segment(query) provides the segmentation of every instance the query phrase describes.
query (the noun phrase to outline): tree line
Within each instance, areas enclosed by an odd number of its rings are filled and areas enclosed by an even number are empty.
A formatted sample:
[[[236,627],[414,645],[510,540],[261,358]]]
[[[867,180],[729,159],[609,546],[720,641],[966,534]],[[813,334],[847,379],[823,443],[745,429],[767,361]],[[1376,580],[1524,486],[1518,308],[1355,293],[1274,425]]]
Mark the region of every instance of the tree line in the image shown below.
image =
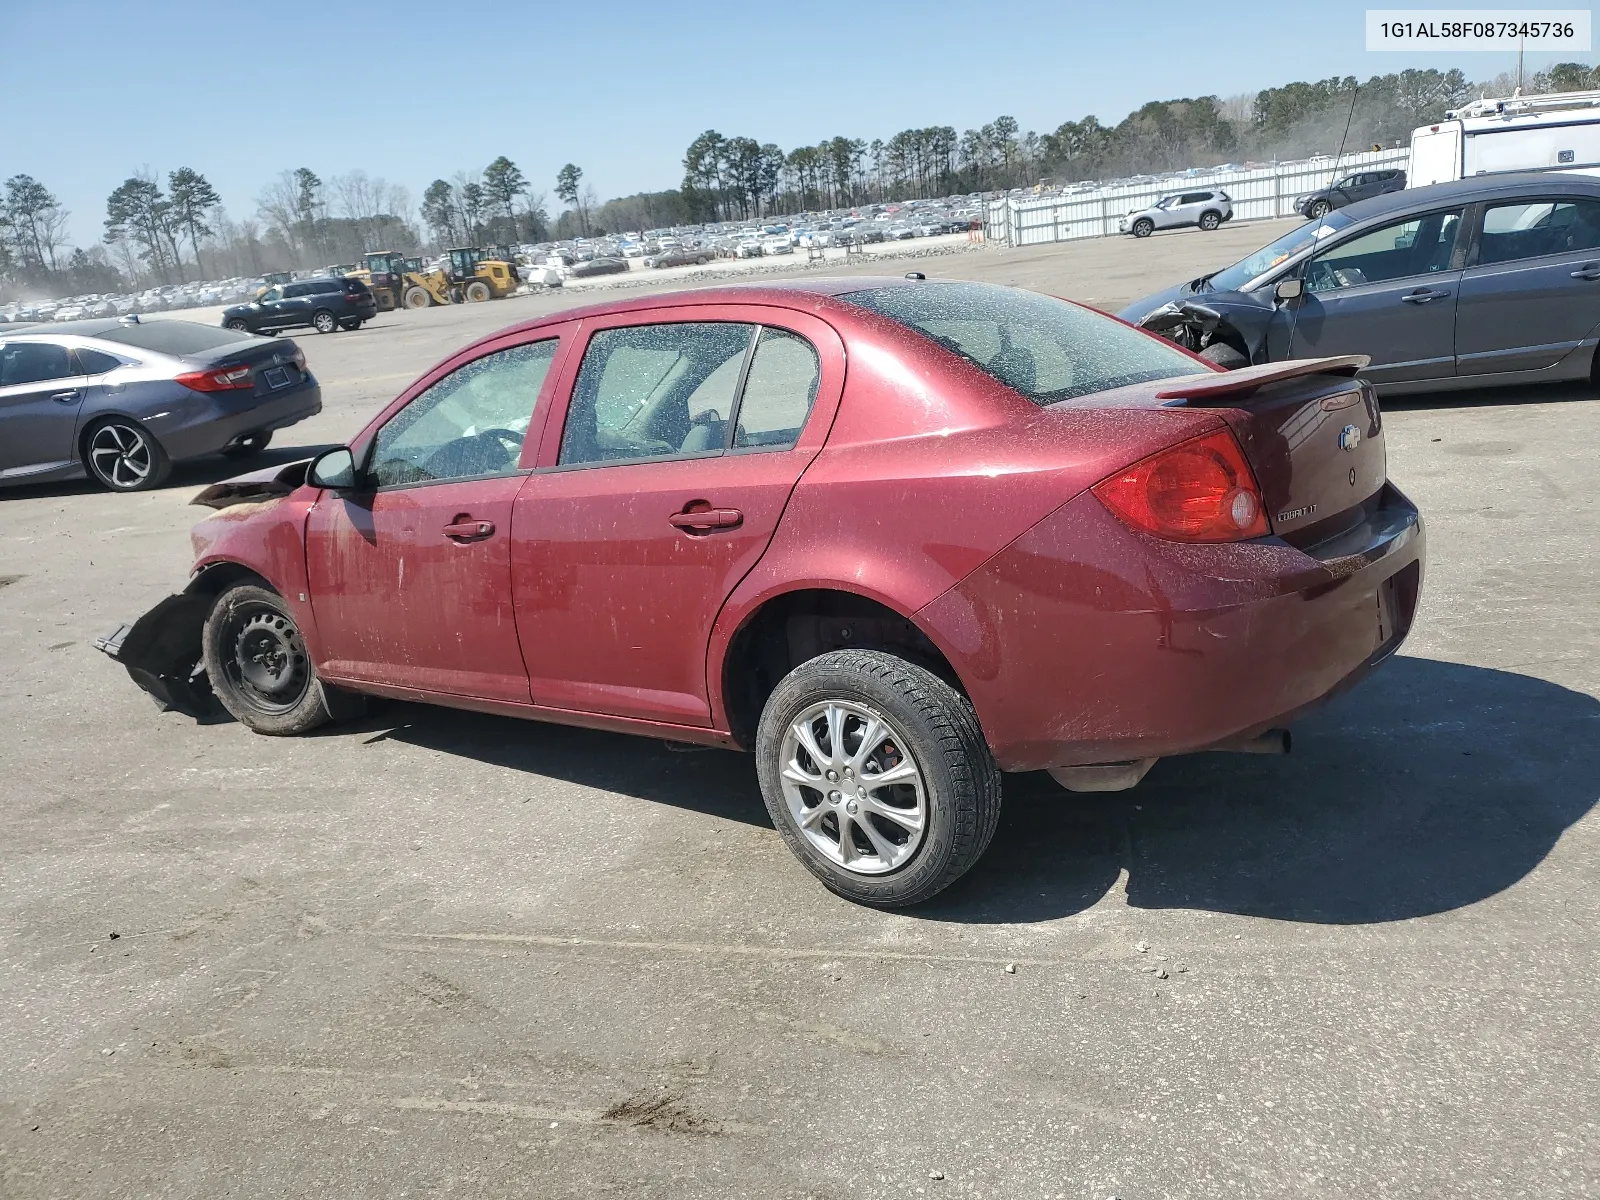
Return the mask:
[[[147,169],[130,176],[108,196],[100,242],[80,248],[66,242],[69,213],[45,184],[26,174],[12,175],[0,191],[0,298],[23,291],[97,291],[355,262],[365,251],[526,242],[716,220],[746,220],[782,213],[1104,178],[1253,159],[1286,158],[1404,143],[1410,132],[1477,94],[1509,95],[1517,83],[1507,74],[1473,85],[1460,70],[1429,70],[1290,83],[1251,94],[1152,101],[1110,126],[1089,115],[1037,134],[1007,115],[959,134],[951,125],[903,130],[884,140],[839,136],[786,151],[774,143],[707,130],[686,147],[680,187],[600,201],[575,163],[562,166],[553,189],[562,209],[552,220],[545,200],[511,159],[501,154],[484,169],[430,182],[416,207],[407,188],[356,170],[324,180],[307,166],[281,171],[257,196],[250,216],[234,220],[203,173],[184,165],[162,177]],[[1600,88],[1600,67],[1565,62],[1536,74],[1523,87],[1528,94]]]

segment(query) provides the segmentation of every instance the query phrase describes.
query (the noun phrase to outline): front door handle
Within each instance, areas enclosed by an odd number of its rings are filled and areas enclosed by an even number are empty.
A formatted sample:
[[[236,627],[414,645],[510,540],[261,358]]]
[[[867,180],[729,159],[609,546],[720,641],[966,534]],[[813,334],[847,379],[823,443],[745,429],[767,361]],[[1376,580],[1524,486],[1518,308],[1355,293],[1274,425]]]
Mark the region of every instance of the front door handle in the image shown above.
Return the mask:
[[[459,543],[465,543],[484,539],[493,535],[496,527],[492,522],[472,519],[469,514],[458,514],[451,523],[445,526],[443,532],[446,537]]]
[[[678,528],[693,531],[704,531],[737,527],[742,524],[743,516],[742,512],[736,509],[716,508],[696,508],[673,513],[669,516],[669,523]]]
[[[1571,278],[1589,281],[1600,280],[1600,263],[1589,263],[1584,265],[1579,270],[1571,272]]]
[[[51,400],[63,403],[67,403],[79,399],[81,394],[80,389],[68,389],[50,395]]]
[[[1422,304],[1431,301],[1432,299],[1445,297],[1450,294],[1448,290],[1418,289],[1401,297],[1402,302]]]

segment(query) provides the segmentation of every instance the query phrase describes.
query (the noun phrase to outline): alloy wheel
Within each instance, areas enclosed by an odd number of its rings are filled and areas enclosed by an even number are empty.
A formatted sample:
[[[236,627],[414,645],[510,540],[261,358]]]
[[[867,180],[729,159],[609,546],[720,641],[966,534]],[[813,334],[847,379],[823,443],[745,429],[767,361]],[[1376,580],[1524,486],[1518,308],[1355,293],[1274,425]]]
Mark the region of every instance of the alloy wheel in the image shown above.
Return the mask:
[[[788,811],[802,835],[819,854],[844,869],[861,875],[882,875],[908,863],[922,843],[928,816],[927,791],[923,776],[901,733],[882,715],[854,701],[830,700],[809,706],[790,724],[782,742],[780,774]]]
[[[92,436],[89,447],[89,458],[96,475],[109,486],[116,489],[129,490],[136,488],[148,479],[154,467],[154,457],[147,436],[132,426],[112,423],[102,426]]]

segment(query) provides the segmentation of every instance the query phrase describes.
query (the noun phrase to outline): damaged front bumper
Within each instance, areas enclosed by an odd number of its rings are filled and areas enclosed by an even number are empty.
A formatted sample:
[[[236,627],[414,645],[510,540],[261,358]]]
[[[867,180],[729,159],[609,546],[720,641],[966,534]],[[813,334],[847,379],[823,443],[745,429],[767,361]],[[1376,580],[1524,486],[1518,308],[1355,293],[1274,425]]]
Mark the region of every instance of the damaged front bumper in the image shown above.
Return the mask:
[[[204,723],[229,719],[215,696],[203,663],[202,633],[215,597],[205,592],[169,595],[130,625],[126,623],[94,642],[95,647],[124,666],[135,683],[151,696],[162,711],[177,711]]]

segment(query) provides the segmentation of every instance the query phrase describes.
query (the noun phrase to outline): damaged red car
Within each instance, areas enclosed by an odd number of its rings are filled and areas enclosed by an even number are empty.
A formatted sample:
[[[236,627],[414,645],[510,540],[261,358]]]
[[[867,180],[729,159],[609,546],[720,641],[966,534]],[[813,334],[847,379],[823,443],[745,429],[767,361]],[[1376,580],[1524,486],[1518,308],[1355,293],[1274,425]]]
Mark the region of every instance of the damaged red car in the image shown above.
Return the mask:
[[[192,712],[214,699],[255,732],[294,735],[358,711],[365,696],[391,697],[754,751],[762,794],[780,835],[823,884],[858,903],[899,906],[934,896],[979,859],[997,826],[1003,771],[1047,770],[1069,789],[1132,787],[1158,757],[1211,749],[1286,749],[1288,722],[1360,678],[1401,645],[1417,607],[1425,555],[1422,519],[1387,477],[1382,416],[1356,356],[1222,371],[1093,309],[1023,291],[972,283],[863,278],[716,289],[619,301],[513,326],[454,354],[410,386],[344,449],[210,488],[197,499],[220,510],[194,528],[195,568],[187,589],[103,641],[150,692]]]

